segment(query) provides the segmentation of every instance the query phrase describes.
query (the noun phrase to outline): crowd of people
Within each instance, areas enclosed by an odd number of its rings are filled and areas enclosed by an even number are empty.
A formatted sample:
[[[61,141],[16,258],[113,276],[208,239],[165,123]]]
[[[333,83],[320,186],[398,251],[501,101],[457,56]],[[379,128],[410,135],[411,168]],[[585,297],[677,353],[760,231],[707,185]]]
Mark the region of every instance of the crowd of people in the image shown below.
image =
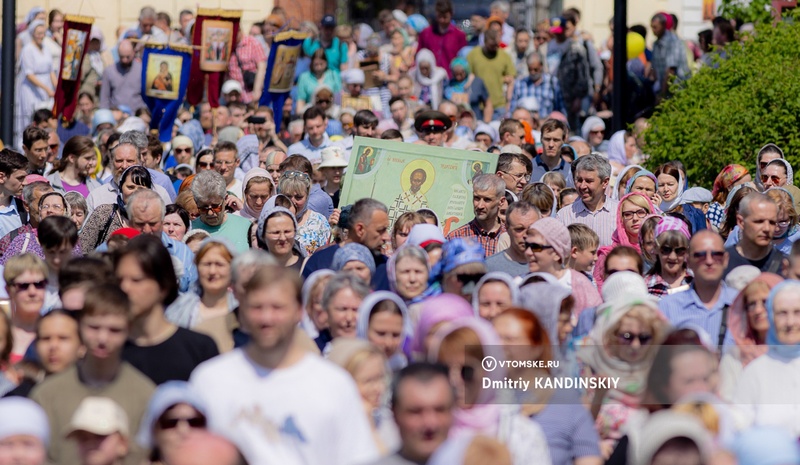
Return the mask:
[[[655,47],[627,57],[633,87],[631,131],[607,132],[611,40],[601,45],[579,28],[581,12],[572,9],[529,30],[509,26],[510,6],[502,0],[472,13],[467,32],[455,26],[451,1],[437,0],[431,21],[410,8],[379,12],[377,33],[368,24],[338,25],[333,15],[298,27],[307,33],[293,88],[276,128],[273,110],[258,104],[274,34],[295,26],[279,7],[249,29],[241,27],[217,109],[207,102],[180,110],[169,144],[152,133],[141,95],[141,43],[148,41],[186,43],[194,25],[192,11],[182,11],[174,28],[169,14],[144,7],[135,26],[120,31],[116,45],[107,48],[98,29],[92,29],[76,121],[66,122],[50,112],[65,16],[34,7],[20,28],[15,138],[0,155],[0,465],[279,464],[407,465],[800,464],[800,395],[800,193],[785,154],[775,143],[752,149],[752,165],[726,165],[711,186],[696,186],[680,160],[650,167],[642,138],[649,110],[698,65],[713,66],[725,53],[707,47],[736,40],[734,25],[720,18],[698,54],[676,35],[677,17],[657,12],[651,22]],[[452,231],[418,193],[427,173],[412,173],[402,212],[371,197],[342,203],[355,136],[497,154],[497,169],[471,178],[473,217]],[[631,26],[630,31],[644,39],[646,27]]]

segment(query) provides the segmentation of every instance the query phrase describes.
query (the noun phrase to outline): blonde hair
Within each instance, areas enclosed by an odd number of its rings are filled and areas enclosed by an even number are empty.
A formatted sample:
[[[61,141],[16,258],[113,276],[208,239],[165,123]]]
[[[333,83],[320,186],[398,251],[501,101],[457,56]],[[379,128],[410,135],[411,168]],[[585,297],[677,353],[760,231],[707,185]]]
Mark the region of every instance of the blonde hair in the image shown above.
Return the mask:
[[[717,436],[720,431],[720,416],[713,404],[703,400],[696,400],[692,401],[685,401],[673,406],[672,410],[683,413],[689,414],[697,418],[701,422],[705,429],[709,431],[713,436]]]
[[[546,216],[550,216],[556,201],[554,194],[551,188],[543,183],[534,183],[526,186],[523,190],[519,199],[525,201],[535,206]]]
[[[369,345],[354,352],[344,365],[345,370],[354,378],[355,378],[358,371],[367,360],[374,356],[376,356],[383,360],[386,360],[382,350],[370,343]]]
[[[544,174],[544,175],[541,179],[542,183],[554,185],[560,189],[563,189],[567,187],[566,180],[564,176],[559,172],[555,172],[551,171]]]
[[[642,304],[638,304],[633,306],[608,330],[604,336],[604,342],[606,346],[612,346],[617,344],[615,335],[621,326],[623,318],[630,318],[638,320],[645,328],[649,328],[653,337],[651,345],[654,345],[662,340],[666,332],[666,326],[659,316],[658,312]]]
[[[18,277],[28,271],[41,273],[45,279],[48,275],[48,268],[45,262],[37,256],[31,253],[26,253],[10,257],[3,270],[3,276],[4,280],[8,285],[12,284]]]
[[[645,209],[649,214],[653,213],[652,208],[645,197],[641,194],[635,194],[637,195],[632,195],[626,198],[623,202],[629,202],[637,206]]]
[[[792,197],[786,190],[778,188],[780,189],[769,189],[764,193],[777,204],[780,213],[782,211],[788,215],[790,219],[790,228],[798,223],[798,217],[793,204]]]

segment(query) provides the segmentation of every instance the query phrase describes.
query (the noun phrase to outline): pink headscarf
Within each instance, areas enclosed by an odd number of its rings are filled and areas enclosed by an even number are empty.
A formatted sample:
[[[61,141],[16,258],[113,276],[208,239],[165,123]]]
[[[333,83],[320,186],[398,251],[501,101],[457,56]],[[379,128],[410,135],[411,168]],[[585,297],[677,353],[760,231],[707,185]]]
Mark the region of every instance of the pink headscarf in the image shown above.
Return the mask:
[[[453,423],[450,430],[449,437],[458,437],[469,434],[484,434],[490,436],[496,436],[498,430],[500,418],[500,404],[492,403],[496,392],[491,389],[482,389],[475,404],[468,408],[454,408],[453,415]],[[505,354],[502,348],[502,342],[491,324],[480,318],[472,316],[452,321],[438,329],[434,335],[428,357],[428,361],[437,362],[439,350],[442,342],[448,335],[461,328],[468,328],[474,331],[480,341],[485,356],[492,356],[498,361],[505,360]],[[485,376],[494,381],[503,380],[507,371],[499,366],[491,372],[485,372]]]
[[[451,294],[444,293],[424,300],[421,304],[420,316],[414,334],[414,339],[412,345],[412,354],[425,357],[425,338],[434,326],[443,322],[449,322],[464,317],[474,316],[474,312],[472,306],[464,298]]]
[[[253,178],[260,177],[266,178],[270,183],[272,187],[272,193],[275,194],[275,187],[273,178],[267,171],[258,167],[256,167],[249,170],[245,175],[242,186],[243,192],[243,197],[247,197],[244,194],[248,184]],[[260,214],[248,206],[246,198],[243,198],[243,207],[239,213],[243,217],[249,220],[257,221]]]

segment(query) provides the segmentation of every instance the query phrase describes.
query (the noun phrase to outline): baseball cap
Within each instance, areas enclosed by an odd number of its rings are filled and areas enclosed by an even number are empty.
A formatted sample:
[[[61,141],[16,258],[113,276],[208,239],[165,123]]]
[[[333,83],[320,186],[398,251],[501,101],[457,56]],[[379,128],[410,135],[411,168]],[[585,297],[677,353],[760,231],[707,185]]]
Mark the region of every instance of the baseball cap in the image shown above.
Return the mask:
[[[321,25],[323,27],[335,27],[337,24],[336,19],[331,15],[326,15],[322,18]]]
[[[115,433],[119,433],[123,436],[128,436],[129,430],[127,415],[121,406],[111,399],[103,397],[86,397],[79,405],[72,417],[67,430],[66,436],[69,436],[79,431],[84,431],[101,436],[107,436]]]
[[[564,32],[564,28],[566,23],[565,17],[556,17],[551,19],[550,26],[550,32],[554,34],[561,34]]]
[[[234,80],[227,80],[223,85],[221,91],[223,95],[228,94],[235,91],[241,94],[243,90],[241,85],[238,81]]]

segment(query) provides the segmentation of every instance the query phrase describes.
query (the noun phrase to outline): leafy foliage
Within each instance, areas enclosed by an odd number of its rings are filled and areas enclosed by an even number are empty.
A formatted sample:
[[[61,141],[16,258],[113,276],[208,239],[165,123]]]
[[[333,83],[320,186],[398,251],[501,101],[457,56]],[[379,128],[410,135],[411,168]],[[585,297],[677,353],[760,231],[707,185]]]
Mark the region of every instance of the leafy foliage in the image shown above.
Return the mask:
[[[800,52],[800,25],[783,22],[776,25],[767,23],[757,26],[755,33],[742,44],[730,44],[726,50],[727,59],[718,61],[718,68],[705,67],[682,86],[672,98],[661,103],[650,121],[650,129],[645,132],[646,143],[645,152],[651,155],[647,165],[652,169],[665,162],[677,159],[685,163],[691,183],[710,187],[719,171],[728,164],[738,163],[749,168],[754,175],[756,153],[765,143],[772,142],[782,147],[792,165],[796,166],[800,161]]]
[[[719,9],[720,15],[726,18],[736,18],[740,20],[744,23],[769,23],[772,19],[772,0],[722,0]]]

